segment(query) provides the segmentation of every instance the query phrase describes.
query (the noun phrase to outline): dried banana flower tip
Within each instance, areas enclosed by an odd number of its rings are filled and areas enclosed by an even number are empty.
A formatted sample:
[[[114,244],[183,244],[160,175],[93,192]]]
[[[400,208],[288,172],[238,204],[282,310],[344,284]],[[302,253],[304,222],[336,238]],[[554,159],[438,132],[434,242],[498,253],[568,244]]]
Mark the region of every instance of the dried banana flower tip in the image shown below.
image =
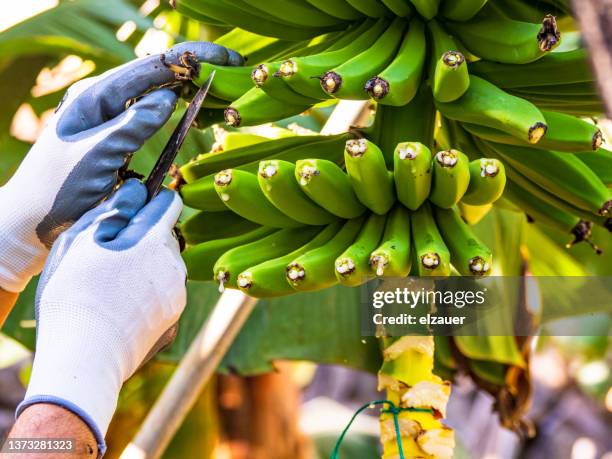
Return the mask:
[[[604,204],[599,211],[599,214],[602,216],[608,216],[612,210],[612,200],[610,200],[605,203]]]
[[[298,167],[298,174],[300,178],[300,184],[303,186],[307,185],[311,181],[313,177],[318,176],[321,172],[313,165],[308,164],[304,164]]]
[[[480,163],[481,171],[481,177],[488,177],[492,178],[498,175],[500,169],[498,164],[496,160],[486,159],[481,159]]]
[[[445,65],[453,69],[455,69],[465,62],[465,58],[463,54],[457,51],[448,51],[442,55],[442,60]]]
[[[416,158],[418,153],[416,149],[411,146],[408,146],[410,145],[398,148],[397,153],[400,159],[402,160],[409,159],[407,160],[412,160]]]
[[[469,260],[469,266],[470,272],[475,275],[482,276],[487,274],[490,270],[490,264],[485,260],[481,257],[475,257]]]
[[[221,171],[215,175],[214,180],[215,184],[219,186],[225,186],[230,184],[232,180],[232,171],[230,170],[224,170],[222,171]]]
[[[276,77],[289,77],[293,75],[298,72],[298,67],[297,62],[291,60],[287,60],[282,62],[280,66],[278,71],[273,75]]]
[[[268,68],[265,64],[261,64],[256,66],[251,73],[251,78],[257,87],[265,83],[268,78],[269,72]]]
[[[252,285],[253,284],[252,273],[247,271],[242,273],[238,276],[237,283],[238,287],[244,289],[249,289]]]
[[[241,117],[237,109],[233,108],[234,107],[230,107],[225,110],[224,115],[225,121],[227,125],[234,127],[238,127],[241,123]]]
[[[271,161],[269,162],[263,162],[260,164],[259,171],[259,175],[267,180],[277,174],[278,170],[278,166],[275,162]]]
[[[390,89],[390,85],[386,79],[376,76],[367,81],[364,87],[365,91],[373,98],[378,100],[383,98],[389,93]]]
[[[598,130],[593,136],[592,149],[595,150],[599,149],[602,145],[604,140],[602,131]]]
[[[438,267],[440,263],[440,256],[436,253],[428,253],[421,256],[421,262],[423,266],[427,269],[434,269]]]
[[[533,144],[538,143],[545,135],[547,131],[548,127],[545,123],[538,122],[529,129],[528,136],[528,141]]]
[[[355,270],[356,266],[354,260],[351,258],[342,258],[336,261],[336,271],[340,274],[344,276],[352,274]]]
[[[387,256],[383,254],[377,254],[371,256],[370,263],[375,270],[377,276],[381,276],[385,274],[384,273],[385,269],[389,262],[389,260]]]
[[[448,150],[444,151],[441,151],[436,154],[436,159],[442,167],[453,167],[457,164],[458,158],[457,152],[454,150]]]
[[[542,26],[540,30],[537,35],[538,44],[541,51],[546,52],[550,51],[560,42],[561,36],[560,32],[557,26],[556,19],[553,15],[548,14],[544,18],[542,22]]]
[[[299,281],[305,278],[305,270],[300,264],[293,262],[287,267],[286,272],[286,276],[290,281],[295,282]]]
[[[366,139],[358,139],[354,140],[348,140],[346,143],[345,149],[348,154],[353,157],[361,157],[366,152],[368,148]]]
[[[324,90],[328,93],[332,94],[337,92],[340,88],[342,84],[342,77],[334,71],[327,71],[320,79],[321,85]]]

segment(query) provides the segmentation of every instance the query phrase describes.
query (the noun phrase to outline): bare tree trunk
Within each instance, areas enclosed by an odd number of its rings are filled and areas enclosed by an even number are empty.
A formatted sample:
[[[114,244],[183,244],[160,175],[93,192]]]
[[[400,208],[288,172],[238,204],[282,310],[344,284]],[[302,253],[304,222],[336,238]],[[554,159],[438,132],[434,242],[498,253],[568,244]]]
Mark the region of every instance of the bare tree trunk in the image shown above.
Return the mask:
[[[579,22],[580,28],[590,52],[593,68],[608,117],[612,119],[612,0],[573,0],[573,6],[574,12]]]
[[[311,457],[311,445],[298,428],[301,393],[292,380],[286,365],[280,364],[277,372],[252,377],[226,376],[219,376],[219,398],[221,422],[231,459],[306,459]]]

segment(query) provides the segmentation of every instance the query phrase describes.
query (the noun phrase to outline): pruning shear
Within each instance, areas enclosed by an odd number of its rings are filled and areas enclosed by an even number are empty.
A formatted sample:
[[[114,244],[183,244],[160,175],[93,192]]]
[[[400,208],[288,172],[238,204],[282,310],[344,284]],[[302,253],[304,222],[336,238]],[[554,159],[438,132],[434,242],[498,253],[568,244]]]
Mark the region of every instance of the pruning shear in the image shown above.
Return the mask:
[[[147,202],[151,200],[160,192],[163,182],[167,175],[190,129],[200,110],[207,95],[216,72],[212,71],[208,78],[198,91],[192,100],[182,118],[169,139],[155,165],[146,180],[145,184],[147,191]]]

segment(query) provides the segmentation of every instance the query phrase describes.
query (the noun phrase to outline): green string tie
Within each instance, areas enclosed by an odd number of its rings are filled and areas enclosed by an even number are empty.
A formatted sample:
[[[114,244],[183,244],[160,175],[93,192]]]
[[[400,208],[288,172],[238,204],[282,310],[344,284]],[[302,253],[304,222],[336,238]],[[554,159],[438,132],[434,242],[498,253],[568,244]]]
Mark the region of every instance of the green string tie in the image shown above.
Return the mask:
[[[387,405],[388,407],[383,409],[381,413],[390,413],[393,415],[396,437],[400,459],[405,459],[403,451],[400,432],[399,419],[398,417],[399,413],[407,411],[416,412],[433,412],[433,409],[421,408],[404,408],[396,406],[391,400],[376,400],[363,405],[354,413],[349,422],[342,432],[336,443],[331,455],[329,459],[339,459],[339,450],[345,436],[358,415],[367,409],[372,408],[377,405]]]

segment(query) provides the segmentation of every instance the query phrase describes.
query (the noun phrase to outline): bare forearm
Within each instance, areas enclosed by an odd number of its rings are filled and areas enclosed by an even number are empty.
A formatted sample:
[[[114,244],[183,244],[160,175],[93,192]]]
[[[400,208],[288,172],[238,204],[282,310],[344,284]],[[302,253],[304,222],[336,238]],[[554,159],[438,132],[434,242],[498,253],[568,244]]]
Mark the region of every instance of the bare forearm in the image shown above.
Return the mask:
[[[18,298],[19,294],[11,292],[8,292],[0,288],[0,327],[1,329],[5,321],[16,302]]]
[[[8,438],[3,450],[4,452],[8,446],[8,441],[12,439],[26,439],[69,440],[73,442],[74,447],[73,452],[60,451],[56,452],[0,453],[0,458],[13,459],[53,459],[96,458],[98,454],[98,449],[95,438],[86,424],[77,416],[68,410],[52,404],[37,404],[29,407],[20,415]]]

